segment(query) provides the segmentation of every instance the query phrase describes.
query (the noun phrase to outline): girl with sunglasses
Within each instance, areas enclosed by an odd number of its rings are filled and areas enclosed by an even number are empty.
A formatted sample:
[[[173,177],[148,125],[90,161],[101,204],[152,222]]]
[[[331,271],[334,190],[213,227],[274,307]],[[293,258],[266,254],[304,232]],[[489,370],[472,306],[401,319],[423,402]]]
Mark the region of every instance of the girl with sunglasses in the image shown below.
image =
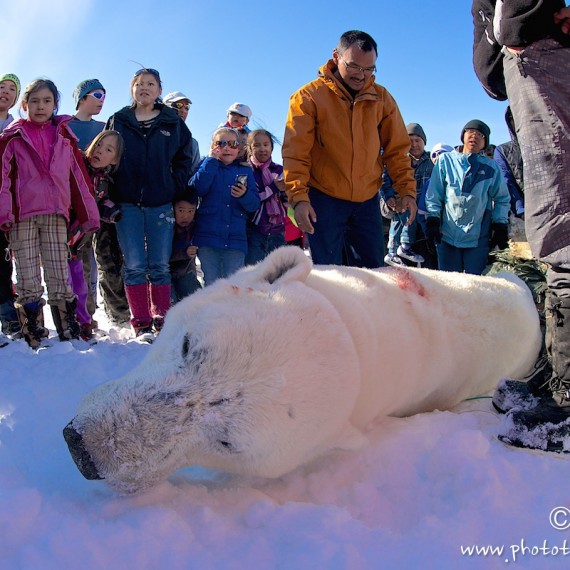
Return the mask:
[[[209,156],[204,159],[196,173],[189,182],[194,187],[201,198],[201,204],[196,214],[196,228],[193,242],[199,249],[199,257],[206,285],[213,283],[216,279],[227,277],[243,266],[247,252],[246,222],[249,214],[256,211],[260,204],[252,169],[237,158],[240,145],[238,134],[233,128],[222,127],[216,130],[213,135]]]
[[[177,192],[186,188],[192,164],[190,131],[175,111],[161,102],[162,86],[159,71],[149,68],[143,68],[136,72],[130,83],[132,104],[109,117],[106,129],[119,131],[124,140],[124,154],[114,177],[115,186],[112,198],[120,207],[122,216],[116,225],[118,239],[123,254],[125,290],[131,314],[131,324],[138,339],[150,343],[162,327],[166,313],[170,306],[171,282],[169,261],[172,247],[174,220],[172,201]]]

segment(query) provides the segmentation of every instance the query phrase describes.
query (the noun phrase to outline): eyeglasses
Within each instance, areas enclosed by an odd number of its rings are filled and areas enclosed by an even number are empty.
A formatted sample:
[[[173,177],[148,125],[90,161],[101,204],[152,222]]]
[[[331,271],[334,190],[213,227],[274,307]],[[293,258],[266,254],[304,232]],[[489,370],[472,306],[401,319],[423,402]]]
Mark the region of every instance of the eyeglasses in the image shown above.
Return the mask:
[[[371,74],[375,72],[376,71],[376,67],[375,65],[370,67],[361,67],[352,62],[348,63],[341,58],[340,58],[343,63],[348,70],[355,71],[353,72],[359,71],[365,74]]]
[[[139,75],[147,73],[150,74],[154,75],[159,81],[160,83],[160,75],[158,71],[154,69],[150,68],[143,68],[135,72],[134,77],[138,77]]]
[[[484,138],[485,136],[482,132],[476,129],[468,128],[469,129],[465,129],[465,133],[470,134],[476,135],[479,138]]]
[[[106,94],[101,92],[96,91],[94,92],[89,93],[86,95],[89,95],[100,101],[104,101],[105,100]]]
[[[189,110],[190,106],[190,103],[184,103],[180,101],[176,101],[178,102],[173,102],[169,105],[173,108],[176,109],[182,109]]]
[[[214,145],[221,148],[225,148],[227,146],[234,149],[238,148],[241,144],[237,141],[217,140],[218,141],[214,141]]]

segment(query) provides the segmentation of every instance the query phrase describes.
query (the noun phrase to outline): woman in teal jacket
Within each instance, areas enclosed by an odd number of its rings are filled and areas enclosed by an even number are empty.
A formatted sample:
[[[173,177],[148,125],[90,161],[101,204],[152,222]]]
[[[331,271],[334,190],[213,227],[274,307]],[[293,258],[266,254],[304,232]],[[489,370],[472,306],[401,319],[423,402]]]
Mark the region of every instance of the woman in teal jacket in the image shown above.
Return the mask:
[[[427,239],[437,244],[439,270],[454,271],[481,274],[486,266],[489,250],[497,245],[503,250],[508,244],[508,214],[510,206],[510,197],[503,176],[495,162],[481,153],[489,144],[490,128],[480,120],[472,120],[466,124],[461,133],[463,148],[461,152],[455,151],[440,155],[432,174],[426,195],[427,221]]]

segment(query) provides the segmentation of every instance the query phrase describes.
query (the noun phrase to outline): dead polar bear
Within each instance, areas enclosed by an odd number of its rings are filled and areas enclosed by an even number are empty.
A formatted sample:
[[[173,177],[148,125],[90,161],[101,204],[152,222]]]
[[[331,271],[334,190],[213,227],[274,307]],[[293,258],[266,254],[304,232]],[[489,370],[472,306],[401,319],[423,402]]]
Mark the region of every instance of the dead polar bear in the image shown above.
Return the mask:
[[[388,268],[373,270],[332,266],[315,267],[299,248],[284,246],[255,267],[245,268],[227,280],[219,281],[179,303],[169,311],[163,331],[141,364],[123,378],[103,384],[85,397],[74,420],[63,430],[73,458],[86,478],[102,478],[121,493],[136,492],[159,482],[174,470],[191,464],[242,473],[275,478],[332,448],[352,448],[362,440],[362,429],[373,419],[382,415],[403,416],[452,406],[464,399],[491,390],[502,376],[521,377],[533,365],[540,346],[539,321],[529,290],[518,278],[483,277],[426,270]]]

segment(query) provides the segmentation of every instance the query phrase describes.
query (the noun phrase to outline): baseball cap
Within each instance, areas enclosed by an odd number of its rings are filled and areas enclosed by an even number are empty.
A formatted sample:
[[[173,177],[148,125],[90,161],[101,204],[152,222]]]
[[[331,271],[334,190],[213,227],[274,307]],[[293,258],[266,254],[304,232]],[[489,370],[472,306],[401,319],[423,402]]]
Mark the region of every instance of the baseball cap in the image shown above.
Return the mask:
[[[227,113],[235,113],[243,116],[247,118],[251,118],[252,114],[250,107],[242,103],[235,102],[228,108]]]

